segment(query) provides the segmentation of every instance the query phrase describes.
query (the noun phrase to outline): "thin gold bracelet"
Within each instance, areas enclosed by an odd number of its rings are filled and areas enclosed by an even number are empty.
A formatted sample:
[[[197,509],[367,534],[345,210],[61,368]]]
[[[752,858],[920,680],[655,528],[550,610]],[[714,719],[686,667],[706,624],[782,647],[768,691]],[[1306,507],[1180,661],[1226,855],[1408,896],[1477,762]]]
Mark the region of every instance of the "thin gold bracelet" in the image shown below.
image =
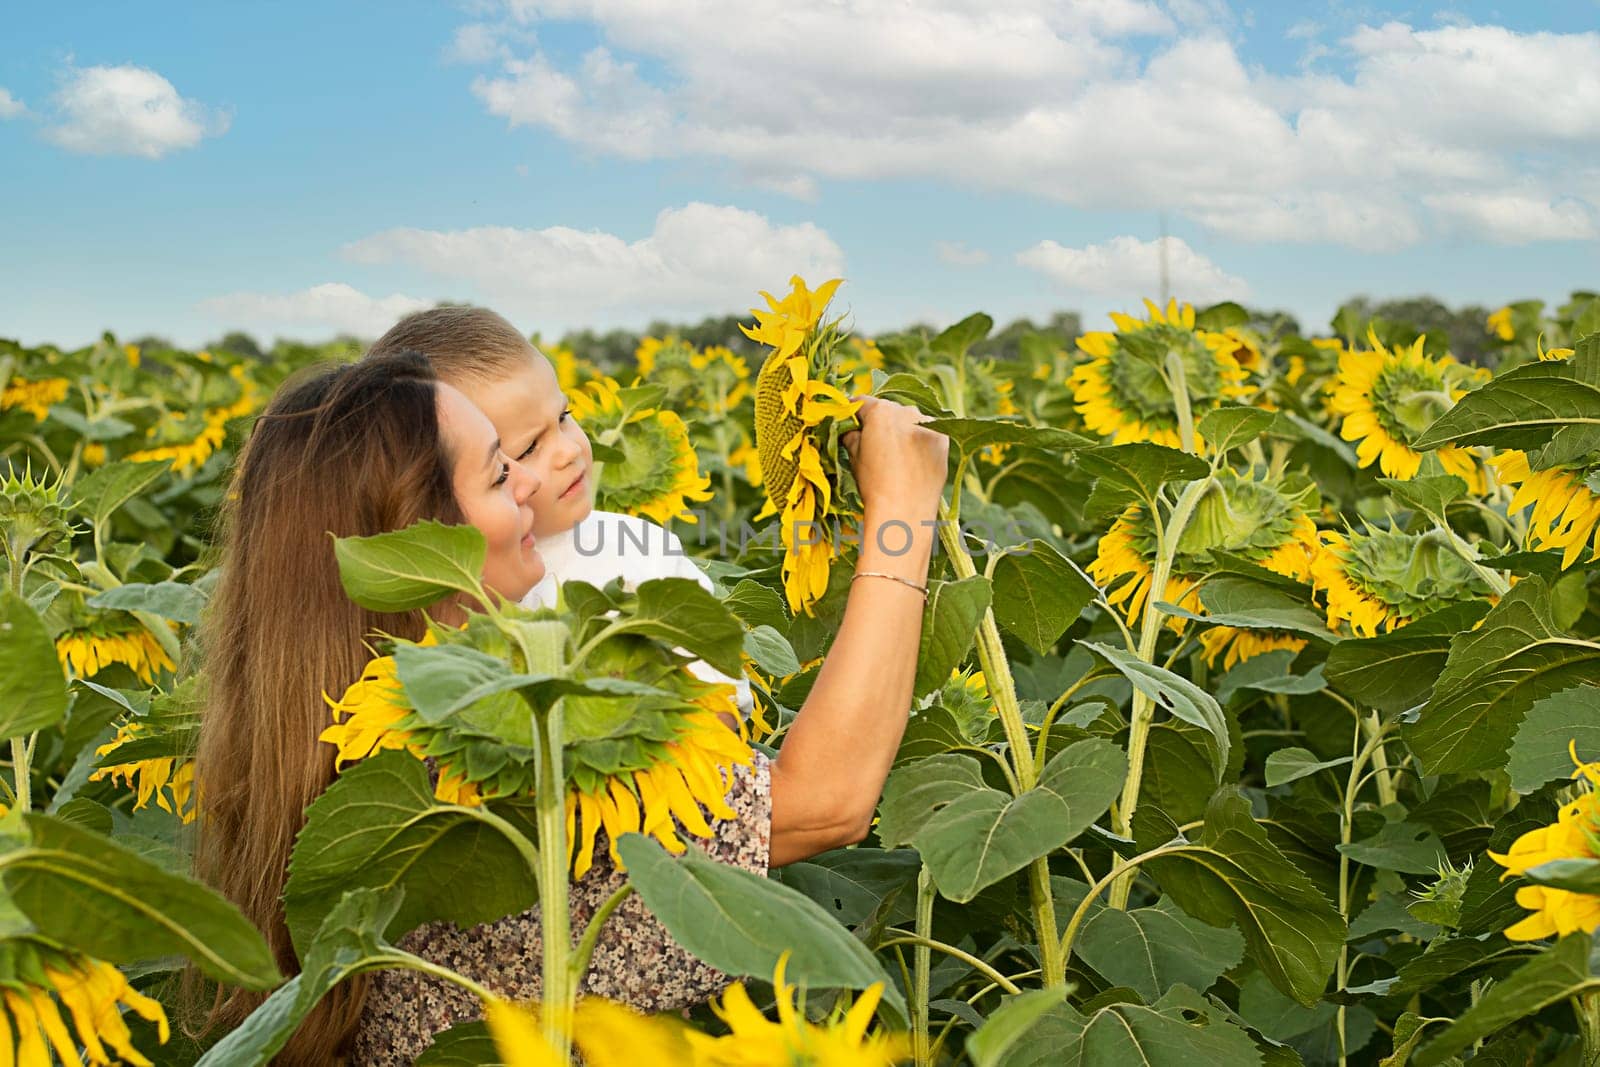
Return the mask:
[[[884,572],[858,572],[852,577],[852,582],[861,577],[878,577],[890,579],[905,585],[920,592],[926,600],[928,592],[927,587],[900,576]]]

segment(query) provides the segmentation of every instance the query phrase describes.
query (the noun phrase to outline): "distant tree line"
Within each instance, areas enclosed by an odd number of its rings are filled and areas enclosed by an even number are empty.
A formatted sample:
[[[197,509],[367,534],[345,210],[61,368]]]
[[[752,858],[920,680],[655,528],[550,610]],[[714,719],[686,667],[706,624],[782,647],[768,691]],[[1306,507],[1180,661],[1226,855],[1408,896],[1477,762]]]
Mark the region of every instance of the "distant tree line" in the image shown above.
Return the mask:
[[[1364,295],[1348,300],[1340,311],[1344,321],[1364,321],[1375,318],[1409,325],[1431,336],[1445,335],[1454,355],[1464,362],[1483,363],[1488,359],[1488,338],[1484,323],[1490,309],[1477,305],[1454,308],[1431,296],[1379,301]],[[694,324],[653,321],[642,331],[624,329],[571,331],[558,342],[608,368],[628,365],[642,337],[674,335],[698,347],[721,345],[748,356],[759,355],[759,346],[744,336],[738,325],[750,322],[748,315],[710,316]],[[1003,359],[1016,358],[1022,337],[1035,334],[1066,348],[1084,331],[1081,315],[1075,311],[1057,311],[1041,322],[1021,317],[997,329],[973,351],[976,356]],[[230,331],[206,346],[264,360],[291,351],[302,355],[308,347],[359,351],[366,342],[344,333],[325,345],[309,346],[284,340],[267,347],[246,331]],[[1304,333],[1298,320],[1287,312],[1249,309],[1252,327],[1269,336]],[[154,335],[134,339],[141,346],[172,347],[166,339]],[[933,334],[937,328],[921,322],[889,333],[926,331]],[[1327,326],[1311,330],[1318,335],[1330,332]]]

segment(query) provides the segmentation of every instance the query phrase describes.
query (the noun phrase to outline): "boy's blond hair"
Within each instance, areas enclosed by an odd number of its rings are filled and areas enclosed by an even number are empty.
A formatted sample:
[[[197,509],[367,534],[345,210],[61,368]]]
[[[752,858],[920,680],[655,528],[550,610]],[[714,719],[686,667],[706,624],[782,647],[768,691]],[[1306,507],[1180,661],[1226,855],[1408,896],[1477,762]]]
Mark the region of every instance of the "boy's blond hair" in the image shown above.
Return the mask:
[[[441,306],[408,315],[385,333],[367,353],[368,357],[382,356],[405,350],[420,352],[427,358],[440,378],[453,383],[468,381],[481,384],[500,380],[526,367],[528,360],[535,352],[528,339],[503,317],[486,308],[466,306]]]

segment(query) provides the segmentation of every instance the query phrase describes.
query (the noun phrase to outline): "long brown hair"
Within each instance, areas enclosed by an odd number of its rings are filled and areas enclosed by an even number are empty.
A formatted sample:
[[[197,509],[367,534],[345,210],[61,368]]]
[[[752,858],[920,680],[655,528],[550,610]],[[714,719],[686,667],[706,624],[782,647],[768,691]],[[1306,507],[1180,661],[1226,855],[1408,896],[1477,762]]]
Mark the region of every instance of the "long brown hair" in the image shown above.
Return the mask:
[[[317,738],[331,720],[322,694],[338,695],[359,677],[371,654],[364,640],[375,631],[420,639],[425,628],[422,612],[393,615],[370,612],[349,600],[340,584],[331,536],[371,535],[404,527],[420,519],[461,520],[452,491],[451,465],[438,423],[435,376],[423,356],[405,351],[326,370],[282,386],[257,421],[239,459],[221,521],[221,577],[202,632],[208,693],[195,760],[201,816],[196,852],[196,871],[261,928],[286,975],[299,971],[281,906],[287,863],[306,808],[335,779],[334,749]],[[307,1019],[275,1063],[320,1066],[334,1061],[354,1034],[367,984],[358,978],[333,991]],[[195,1004],[200,1032],[236,1027],[263,998],[260,994],[217,990],[208,1007]],[[193,1003],[207,999],[193,971],[185,977]]]

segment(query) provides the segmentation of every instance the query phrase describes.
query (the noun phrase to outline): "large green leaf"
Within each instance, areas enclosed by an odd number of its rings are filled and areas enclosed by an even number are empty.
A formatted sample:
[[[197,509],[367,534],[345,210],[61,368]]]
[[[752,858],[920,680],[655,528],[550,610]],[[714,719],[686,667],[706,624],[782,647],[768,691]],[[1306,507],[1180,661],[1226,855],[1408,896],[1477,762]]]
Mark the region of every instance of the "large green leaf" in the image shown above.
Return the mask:
[[[22,815],[29,841],[0,856],[0,875],[12,901],[44,935],[111,963],[130,963],[167,955],[185,955],[210,977],[250,989],[269,989],[281,980],[271,951],[256,927],[220,895],[192,879],[165,870],[111,839],[50,815]]]
[[[743,645],[744,651],[761,671],[772,677],[784,677],[800,673],[801,665],[792,646],[780,631],[769,625],[762,624],[751,628],[745,635]]]
[[[1535,702],[1518,728],[1510,749],[1507,768],[1513,789],[1520,793],[1531,792],[1548,782],[1570,777],[1574,768],[1571,749],[1585,762],[1600,757],[1600,718],[1594,714],[1600,691],[1592,684],[1586,683],[1550,695]]]
[[[960,904],[971,900],[983,889],[1073,840],[1107,810],[1122,786],[1127,764],[1122,749],[1102,739],[1085,739],[1068,746],[1050,760],[1035,787],[1017,795],[982,786],[974,758],[963,756],[938,757],[897,770],[891,780],[893,796],[886,790],[879,834],[886,845],[912,844],[922,856],[941,895]]]
[[[922,862],[913,849],[840,848],[823,853],[807,861],[787,865],[772,872],[773,877],[817,902],[839,922],[847,926],[853,926],[866,920],[888,895],[915,887]]]
[[[80,478],[73,487],[72,504],[74,510],[90,517],[95,527],[101,527],[124,504],[143,493],[171,468],[170,460],[155,461],[121,461],[108,464]]]
[[[1145,866],[1177,904],[1194,917],[1212,925],[1236,925],[1244,937],[1249,956],[1277,989],[1306,1005],[1319,999],[1345,939],[1345,923],[1335,908],[1305,874],[1283,855],[1251,816],[1248,802],[1237,791],[1220,789],[1208,806],[1201,838],[1171,854],[1148,861]]]
[[[1428,874],[1438,871],[1445,857],[1444,847],[1430,828],[1400,820],[1386,823],[1376,834],[1353,843],[1336,845],[1337,850],[1354,861],[1374,868],[1412,874]]]
[[[197,1067],[233,1067],[246,1064],[266,1064],[280,1051],[315,1005],[340,982],[363,971],[395,966],[401,962],[401,956],[382,939],[400,904],[399,893],[382,894],[364,889],[345,894],[328,912],[303,956],[301,973],[277,990],[240,1025],[228,1033],[201,1058]]]
[[[1026,1033],[1026,1040],[1011,1041],[1004,1054],[991,1061],[999,1067],[1103,1067],[1107,1065],[1141,1065],[1145,1067],[1193,1067],[1197,1064],[1226,1064],[1230,1067],[1259,1067],[1263,1058],[1247,1031],[1230,1020],[1225,1009],[1196,996],[1188,988],[1180,987],[1150,1006],[1120,1001],[1082,1012],[1069,1004],[1060,1004],[1042,1012]]]
[[[919,697],[942,686],[972,647],[978,624],[991,601],[990,583],[979,574],[958,581],[948,582],[931,581],[924,611],[913,696]]]
[[[8,590],[0,594],[0,740],[23,735],[53,725],[65,716],[69,701],[67,685],[54,644],[41,617],[27,601]]]
[[[206,601],[205,593],[194,585],[169,581],[150,584],[130,583],[107,590],[92,597],[88,602],[91,607],[131,611],[141,611],[189,625],[198,623]]]
[[[744,627],[722,602],[691,578],[663,578],[642,582],[637,589],[637,603],[633,615],[619,623],[621,630],[646,635],[685,649],[717,670],[734,677],[741,675]]]
[[[1264,767],[1265,784],[1270,787],[1286,784],[1322,771],[1345,765],[1353,761],[1350,755],[1326,761],[1319,760],[1315,754],[1306,749],[1298,747],[1290,747],[1275,751],[1267,757]]]
[[[1259,408],[1225,405],[1206,412],[1197,424],[1198,433],[1215,454],[1221,454],[1262,436],[1276,421],[1276,413]]]
[[[928,347],[933,352],[958,360],[963,359],[970,347],[986,338],[993,328],[993,319],[984,312],[975,312],[946,328],[929,341]]]
[[[1201,586],[1199,596],[1206,609],[1204,614],[1194,613],[1163,601],[1161,607],[1166,613],[1212,625],[1221,625],[1244,629],[1286,630],[1300,633],[1326,643],[1338,642],[1338,637],[1329,631],[1321,614],[1285,591],[1250,579],[1224,576],[1212,579]]]
[[[1467,494],[1467,483],[1457,475],[1444,475],[1422,476],[1410,479],[1383,478],[1377,479],[1401,505],[1413,509],[1443,520],[1449,505]]]
[[[1215,698],[1192,682],[1162,667],[1147,663],[1123,649],[1090,641],[1079,641],[1081,645],[1100,656],[1127,678],[1134,687],[1148,696],[1156,705],[1182,720],[1207,730],[1215,742],[1214,765],[1216,780],[1220,782],[1223,769],[1227,764],[1231,744],[1226,720]]]
[[[1402,629],[1371,638],[1342,640],[1329,653],[1325,668],[1326,677],[1337,689],[1361,702],[1393,714],[1410,709],[1427,699],[1449,656],[1451,640],[1482,618],[1489,608],[1480,601],[1451,606],[1422,617]]]
[[[1405,727],[1404,738],[1428,774],[1490,770],[1504,765],[1517,728],[1536,700],[1593,679],[1600,668],[1600,644],[1559,633],[1550,616],[1549,588],[1540,578],[1528,578],[1519,583],[1491,610],[1478,630],[1461,634],[1452,641],[1448,660],[1418,721]]]
[[[1411,1059],[1412,1067],[1431,1067],[1466,1049],[1475,1042],[1553,1004],[1600,988],[1600,977],[1595,976],[1591,958],[1591,935],[1576,933],[1567,936],[1502,980],[1496,983],[1449,1027],[1422,1047]]]
[[[367,759],[349,769],[308,808],[306,822],[295,842],[285,894],[286,919],[296,947],[306,947],[324,916],[346,891],[363,887],[386,891],[400,886],[405,892],[388,935],[396,937],[425,920],[447,919],[465,927],[523,910],[536,902],[533,874],[507,837],[484,820],[482,810],[443,804],[434,798],[426,766],[407,752],[391,751]]]
[[[1237,930],[1208,925],[1182,912],[1165,898],[1154,906],[1125,911],[1100,905],[1092,912],[1079,934],[1074,948],[1082,960],[1113,984],[1134,989],[1146,1003],[1153,1003],[1179,983],[1203,991],[1243,958],[1244,942]]]
[[[1030,542],[1026,553],[1007,552],[996,563],[992,574],[995,621],[1041,655],[1047,655],[1055,643],[1097,593],[1095,585],[1071,562],[1046,541],[1036,539]]]
[[[928,429],[945,434],[964,454],[973,455],[985,448],[998,445],[1020,445],[1055,454],[1059,454],[1096,446],[1094,440],[1072,432],[1044,426],[1037,426],[1007,418],[949,417],[930,420],[922,424]]]
[[[1000,1005],[966,1041],[965,1050],[974,1067],[997,1067],[1019,1042],[1028,1041],[1034,1028],[1048,1012],[1063,1004],[1070,991],[1070,987],[1058,987],[1053,989],[1035,989],[1004,998]]]
[[[1210,469],[1208,464],[1197,456],[1164,446],[1148,443],[1133,443],[1083,450],[1076,454],[1077,465],[1086,473],[1101,480],[1131,491],[1147,503],[1152,502],[1161,486],[1173,481],[1189,481],[1207,476]]]
[[[437,1034],[432,1043],[414,1062],[413,1067],[500,1067],[505,1062],[499,1054],[491,1033],[483,1020],[474,1020],[453,1026]]]
[[[400,612],[425,607],[452,592],[472,593],[479,588],[487,551],[483,534],[471,525],[450,525],[427,520],[403,529],[366,537],[334,538],[334,548],[343,587],[353,601],[377,612]]]
[[[787,951],[786,979],[813,988],[863,989],[885,981],[884,1002],[905,1019],[905,1002],[870,951],[816,903],[795,890],[745,870],[711,860],[694,847],[673,859],[657,841],[640,834],[623,834],[616,843],[632,883],[651,912],[684,948],[705,962],[734,976],[770,979],[781,956]]]
[[[1532,449],[1546,442],[1554,433],[1574,425],[1600,424],[1600,352],[1576,354],[1567,361],[1543,361],[1526,364],[1501,374],[1487,384],[1464,397],[1426,429],[1413,444],[1417,449],[1487,444],[1505,448]]]

